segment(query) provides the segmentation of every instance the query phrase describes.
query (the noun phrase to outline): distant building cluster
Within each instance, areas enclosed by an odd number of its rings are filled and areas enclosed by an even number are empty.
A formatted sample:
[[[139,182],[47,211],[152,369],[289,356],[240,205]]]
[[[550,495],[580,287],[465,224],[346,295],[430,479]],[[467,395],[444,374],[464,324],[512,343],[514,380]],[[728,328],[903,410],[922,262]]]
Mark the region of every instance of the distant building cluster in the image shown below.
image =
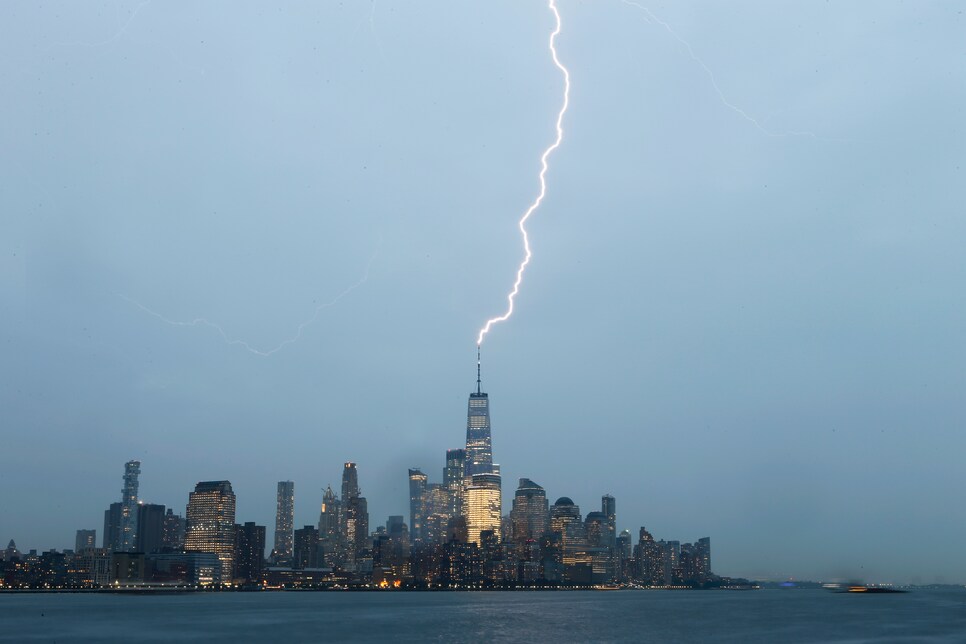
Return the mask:
[[[528,478],[520,478],[509,515],[503,516],[501,467],[493,462],[488,394],[482,392],[478,373],[477,390],[469,396],[465,448],[447,450],[441,483],[433,483],[418,467],[408,471],[409,524],[398,514],[370,532],[367,500],[360,492],[358,467],[350,461],[344,464],[340,496],[329,487],[324,491],[317,525],[294,527],[295,486],[292,481],[278,482],[274,546],[266,559],[266,526],[236,522],[236,498],[229,481],[200,481],[190,493],[184,517],[163,506],[139,500],[140,461],[125,463],[121,499],[105,510],[101,546],[97,546],[96,529],[77,530],[74,550],[21,553],[12,540],[3,554],[0,583],[5,588],[187,587],[369,587],[442,588],[577,587],[621,584],[648,587],[711,587],[721,582],[711,571],[710,539],[706,537],[691,543],[657,540],[642,526],[635,544],[629,531],[617,532],[616,499],[603,494],[599,508],[585,514],[569,497],[560,497],[550,506],[544,488]]]

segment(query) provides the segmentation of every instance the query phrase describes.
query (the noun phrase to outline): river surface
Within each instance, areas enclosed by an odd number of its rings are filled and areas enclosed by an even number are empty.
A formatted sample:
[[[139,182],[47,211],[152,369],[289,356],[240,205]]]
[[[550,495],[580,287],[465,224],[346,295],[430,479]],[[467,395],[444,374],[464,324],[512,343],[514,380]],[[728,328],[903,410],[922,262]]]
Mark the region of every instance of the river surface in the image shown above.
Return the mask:
[[[0,594],[0,640],[21,642],[138,641],[232,641],[551,642],[966,642],[966,590],[921,590],[906,594],[873,595],[835,594],[819,590],[540,592],[311,592],[195,593],[165,596],[110,594]]]

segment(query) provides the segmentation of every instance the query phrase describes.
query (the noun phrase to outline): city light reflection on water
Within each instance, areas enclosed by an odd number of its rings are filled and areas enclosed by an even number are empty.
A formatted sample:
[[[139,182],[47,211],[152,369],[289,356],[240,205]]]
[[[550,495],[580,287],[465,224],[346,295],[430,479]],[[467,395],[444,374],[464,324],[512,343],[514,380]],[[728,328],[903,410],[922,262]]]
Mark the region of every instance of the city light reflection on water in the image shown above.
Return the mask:
[[[505,641],[759,641],[814,642],[895,640],[958,642],[966,631],[966,590],[918,590],[910,594],[860,596],[816,590],[702,591],[417,592],[314,592],[194,593],[172,596],[49,593],[4,595],[0,600],[0,641],[219,640],[252,641],[303,640],[350,641],[444,641],[448,642]]]

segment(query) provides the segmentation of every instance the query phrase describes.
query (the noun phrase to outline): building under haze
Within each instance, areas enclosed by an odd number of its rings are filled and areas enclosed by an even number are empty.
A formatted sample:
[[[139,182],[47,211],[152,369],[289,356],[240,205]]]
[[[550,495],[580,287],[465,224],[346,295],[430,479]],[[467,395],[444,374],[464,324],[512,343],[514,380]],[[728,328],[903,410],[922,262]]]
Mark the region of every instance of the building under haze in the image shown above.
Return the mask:
[[[409,535],[413,545],[420,545],[424,540],[424,524],[426,515],[425,500],[428,477],[417,468],[411,468],[409,472],[410,523],[409,528]]]
[[[140,465],[140,461],[133,460],[125,463],[124,484],[122,491],[121,512],[119,526],[120,533],[119,540],[119,551],[129,552],[137,549],[136,543],[138,512],[138,500]]]
[[[368,549],[369,536],[368,529],[369,521],[367,501],[365,497],[361,496],[358,480],[358,472],[355,462],[345,462],[342,479],[341,522],[342,537],[347,547],[347,558],[353,562],[361,557]]]
[[[446,464],[444,469],[443,484],[449,494],[449,506],[447,514],[451,517],[459,516],[462,511],[463,492],[465,487],[465,477],[466,450],[461,448],[446,450]]]
[[[82,553],[88,550],[96,548],[96,529],[80,529],[76,531],[75,542],[75,553]]]
[[[481,391],[480,364],[478,358],[478,368],[477,391],[469,395],[467,419],[464,476],[468,478],[476,474],[485,474],[494,473],[492,453],[491,432],[488,394]]]
[[[466,520],[467,542],[481,545],[480,533],[485,531],[489,531],[498,536],[501,532],[502,509],[501,486],[501,478],[499,474],[491,473],[479,473],[471,476],[469,485],[465,487],[463,514]]]
[[[237,582],[243,584],[257,584],[261,582],[265,555],[266,527],[257,525],[253,522],[247,522],[243,525],[235,525],[235,553],[233,578]]]
[[[512,542],[521,554],[527,542],[538,540],[546,533],[549,526],[549,509],[545,489],[528,478],[519,478],[519,485],[514,497],[510,518],[511,525],[510,530]]]
[[[343,565],[345,558],[345,547],[342,539],[341,526],[341,504],[331,487],[327,486],[323,496],[318,527],[320,546],[322,550],[323,562],[325,566],[334,567]]]
[[[185,550],[191,552],[203,552],[216,554],[221,566],[217,582],[222,583],[230,583],[234,569],[235,523],[235,512],[236,498],[229,481],[198,482],[194,492],[190,493],[186,516]]]
[[[164,544],[164,525],[166,513],[166,506],[157,504],[140,504],[137,508],[137,530],[135,542],[136,550],[143,553],[153,553],[160,552]]]
[[[295,501],[294,482],[290,481],[280,481],[277,485],[277,503],[274,542],[272,557],[276,564],[284,562],[291,562],[293,554],[294,506]]]

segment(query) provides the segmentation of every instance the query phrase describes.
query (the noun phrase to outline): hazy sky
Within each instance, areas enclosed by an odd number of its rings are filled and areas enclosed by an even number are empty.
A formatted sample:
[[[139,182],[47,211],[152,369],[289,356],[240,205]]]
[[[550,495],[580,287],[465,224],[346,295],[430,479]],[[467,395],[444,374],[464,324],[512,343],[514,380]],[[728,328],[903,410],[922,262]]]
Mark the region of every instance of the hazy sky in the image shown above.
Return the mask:
[[[445,450],[464,444],[466,395],[475,387],[475,333],[486,319],[501,313],[523,248],[515,223],[538,189],[539,154],[551,141],[564,86],[546,48],[554,17],[542,1],[345,2],[83,2],[0,2],[0,486],[0,537],[24,548],[70,548],[77,528],[102,528],[103,509],[119,498],[124,461],[142,460],[141,497],[182,511],[198,480],[229,479],[238,495],[238,520],[274,526],[276,481],[296,481],[296,524],[317,523],[322,487],[339,483],[343,461],[356,461],[373,528],[392,514],[408,514],[407,467],[419,466],[439,481]],[[530,222],[534,255],[512,320],[493,329],[483,345],[483,387],[491,396],[494,458],[503,469],[505,510],[524,475],[591,511],[605,492],[616,496],[619,528],[684,541],[711,536],[715,572],[730,575],[966,582],[966,432],[966,267],[962,249],[966,223],[966,19],[962,2],[733,2],[660,4],[559,0],[563,28],[557,46],[573,82],[563,144],[551,159],[546,200]]]

